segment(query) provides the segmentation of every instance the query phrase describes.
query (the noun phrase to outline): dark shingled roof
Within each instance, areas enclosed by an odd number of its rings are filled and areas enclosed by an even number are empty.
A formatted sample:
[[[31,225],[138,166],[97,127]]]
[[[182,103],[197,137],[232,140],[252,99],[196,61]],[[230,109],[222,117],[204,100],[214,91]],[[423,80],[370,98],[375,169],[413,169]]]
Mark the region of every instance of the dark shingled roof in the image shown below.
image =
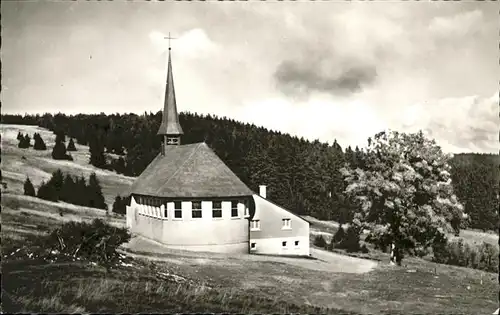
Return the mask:
[[[167,146],[165,155],[160,154],[156,157],[136,180],[130,189],[130,193],[133,194],[172,198],[183,197],[199,198],[210,197],[225,197],[250,196],[254,194],[224,163],[205,143],[196,143],[187,145]]]

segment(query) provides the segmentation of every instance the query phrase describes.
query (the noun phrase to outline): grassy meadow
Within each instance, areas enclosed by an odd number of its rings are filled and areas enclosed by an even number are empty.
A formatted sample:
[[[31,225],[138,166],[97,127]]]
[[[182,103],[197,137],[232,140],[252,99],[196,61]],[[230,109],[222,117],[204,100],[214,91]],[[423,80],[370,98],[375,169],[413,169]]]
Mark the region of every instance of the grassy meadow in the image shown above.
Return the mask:
[[[79,313],[96,312],[165,312],[297,313],[358,314],[451,314],[490,314],[498,308],[498,275],[477,270],[437,264],[419,258],[406,258],[401,267],[388,265],[388,255],[372,250],[366,260],[314,248],[310,251],[315,259],[299,259],[250,255],[229,255],[187,252],[167,249],[156,243],[135,236],[120,252],[133,258],[132,262],[109,272],[100,267],[80,262],[64,263],[49,263],[33,260],[14,261],[2,256],[2,291],[4,312],[75,312]],[[125,218],[109,214],[102,210],[82,207],[60,202],[56,203],[22,195],[24,179],[29,176],[37,190],[42,180],[48,180],[52,172],[59,168],[65,173],[88,176],[94,170],[102,186],[109,208],[116,195],[131,186],[133,178],[98,169],[88,164],[88,147],[77,145],[78,152],[72,152],[75,161],[53,161],[49,155],[55,138],[49,131],[33,126],[2,125],[2,181],[7,187],[2,187],[2,232],[1,243],[3,255],[10,249],[14,249],[70,220],[91,220],[99,217],[116,226],[124,226]],[[49,148],[46,152],[17,148],[17,131],[32,134],[39,132]],[[332,235],[339,226],[334,222],[321,221],[308,217],[311,222],[311,241],[316,234]],[[469,241],[486,240],[498,244],[498,235],[463,230],[462,236]]]

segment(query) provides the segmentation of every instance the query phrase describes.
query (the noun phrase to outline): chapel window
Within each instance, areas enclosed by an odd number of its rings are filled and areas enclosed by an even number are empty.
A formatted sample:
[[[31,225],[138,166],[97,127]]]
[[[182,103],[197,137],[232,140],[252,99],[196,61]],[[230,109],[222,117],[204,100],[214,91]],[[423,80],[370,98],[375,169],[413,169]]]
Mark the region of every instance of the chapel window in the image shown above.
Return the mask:
[[[221,218],[222,216],[222,205],[221,201],[213,201],[212,204],[212,210],[213,218]]]

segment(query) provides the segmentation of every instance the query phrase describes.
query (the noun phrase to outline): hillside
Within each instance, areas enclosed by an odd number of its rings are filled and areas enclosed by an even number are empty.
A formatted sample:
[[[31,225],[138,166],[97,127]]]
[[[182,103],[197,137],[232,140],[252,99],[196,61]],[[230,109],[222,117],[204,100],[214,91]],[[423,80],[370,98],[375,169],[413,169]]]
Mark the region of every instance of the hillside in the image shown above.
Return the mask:
[[[268,199],[300,215],[309,215],[322,220],[349,221],[353,205],[343,195],[344,183],[339,170],[347,161],[352,167],[362,167],[366,157],[362,148],[343,147],[335,141],[331,145],[317,141],[308,141],[253,125],[241,123],[224,117],[202,116],[190,113],[181,113],[179,119],[185,134],[182,140],[183,144],[205,141],[247,186],[257,192],[259,184],[266,184],[268,188]],[[110,160],[106,168],[131,176],[139,175],[160,151],[160,137],[156,136],[161,117],[161,112],[141,115],[129,114],[99,115],[84,115],[68,116],[63,114],[27,115],[2,115],[2,123],[36,125],[74,137],[80,145],[92,144],[97,151],[105,149]],[[498,154],[471,154],[456,154],[450,162],[454,189],[456,194],[470,216],[470,228],[497,231],[498,217],[497,213],[500,176],[500,159]],[[84,168],[90,165],[76,161]],[[88,160],[89,156],[85,156],[84,160]]]
[[[96,266],[46,264],[42,265],[2,260],[4,283],[10,283],[4,290],[8,290],[4,311],[61,312],[223,312],[258,313],[267,312],[284,313],[377,314],[444,313],[489,314],[497,308],[498,283],[496,274],[471,269],[435,264],[418,258],[407,258],[403,267],[387,266],[387,256],[380,254],[382,262],[345,256],[315,248],[311,251],[315,260],[278,257],[197,253],[169,250],[158,244],[136,237],[121,250],[135,260],[134,264],[122,268],[109,275]],[[45,129],[33,126],[2,125],[2,180],[8,187],[2,191],[2,248],[17,246],[69,220],[89,220],[98,217],[118,226],[124,226],[124,217],[108,216],[102,210],[77,206],[61,202],[55,203],[21,195],[23,181],[28,174],[36,187],[57,168],[74,175],[88,175],[94,170],[103,188],[107,204],[111,204],[115,196],[130,185],[134,178],[99,169],[88,164],[88,147],[78,145],[72,162],[51,160],[50,151],[55,137]],[[32,149],[18,149],[16,138],[18,130],[27,133],[39,132],[49,147],[47,151],[36,151]],[[308,216],[312,222],[311,233],[334,233],[339,225],[334,221],[323,221]],[[464,230],[464,234],[476,238],[483,233]]]

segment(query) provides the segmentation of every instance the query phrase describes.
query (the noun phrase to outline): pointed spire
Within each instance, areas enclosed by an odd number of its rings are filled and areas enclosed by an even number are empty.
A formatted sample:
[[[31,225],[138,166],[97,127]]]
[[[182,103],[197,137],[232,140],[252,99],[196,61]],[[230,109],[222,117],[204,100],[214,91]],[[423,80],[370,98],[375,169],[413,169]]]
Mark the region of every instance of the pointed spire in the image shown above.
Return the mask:
[[[165,96],[164,107],[163,111],[162,122],[158,131],[157,135],[162,135],[167,136],[164,138],[175,137],[177,138],[184,133],[180,125],[178,116],[173,78],[172,69],[170,47],[169,48],[168,65]]]

